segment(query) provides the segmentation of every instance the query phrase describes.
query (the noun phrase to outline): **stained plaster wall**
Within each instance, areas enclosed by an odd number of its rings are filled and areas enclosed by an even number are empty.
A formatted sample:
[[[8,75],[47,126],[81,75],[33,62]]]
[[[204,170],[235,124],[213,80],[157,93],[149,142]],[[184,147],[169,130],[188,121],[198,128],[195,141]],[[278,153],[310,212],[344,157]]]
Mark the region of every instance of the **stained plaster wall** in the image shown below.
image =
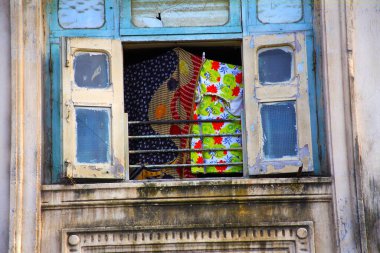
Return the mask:
[[[11,95],[10,88],[11,88],[10,81],[10,34],[9,1],[5,0],[0,0],[0,46],[1,50],[0,65],[0,123],[0,181],[0,252],[7,252],[8,248],[9,208],[9,185],[10,151],[10,126],[11,122],[10,111],[10,99]]]
[[[367,248],[369,252],[380,252],[380,115],[379,111],[380,105],[380,63],[379,59],[380,55],[380,1],[366,0],[362,1],[356,0],[351,7],[352,15],[352,26],[353,30],[352,37],[352,87],[354,120],[356,121],[356,132],[354,136],[356,140],[358,156],[357,158],[358,166],[358,177],[360,174],[359,187],[359,194],[363,201],[358,203],[363,205],[362,214],[364,218],[362,226],[363,234],[368,238],[364,238],[363,249]]]

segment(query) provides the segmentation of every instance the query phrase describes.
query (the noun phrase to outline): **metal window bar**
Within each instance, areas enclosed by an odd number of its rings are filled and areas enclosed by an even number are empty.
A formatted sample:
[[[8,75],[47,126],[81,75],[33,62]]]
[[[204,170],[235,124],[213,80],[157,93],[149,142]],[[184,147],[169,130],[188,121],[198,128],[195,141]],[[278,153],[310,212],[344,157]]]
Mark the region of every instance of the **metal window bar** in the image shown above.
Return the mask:
[[[201,137],[200,136],[201,144],[201,149],[204,150],[204,143],[203,130],[202,123],[203,123],[200,119],[198,122],[199,130]],[[207,166],[203,166],[204,173],[206,173],[207,169]],[[203,152],[202,150],[202,154],[203,156]]]
[[[202,120],[169,120],[163,121],[165,120],[149,121],[129,121],[128,124],[130,125],[149,124],[192,124],[190,123],[196,124],[205,122],[239,122],[242,120],[240,119],[206,119]]]
[[[131,140],[135,139],[144,139],[167,138],[200,138],[202,142],[202,148],[198,149],[172,149],[150,150],[129,150],[128,153],[131,154],[158,153],[175,152],[175,153],[184,152],[206,152],[229,151],[242,151],[244,148],[205,149],[203,146],[203,142],[204,138],[209,137],[223,137],[236,136],[234,137],[242,136],[242,133],[234,134],[202,134],[202,123],[225,122],[241,122],[241,119],[205,119],[203,120],[167,120],[145,121],[129,121],[128,124],[129,126],[134,125],[143,125],[150,124],[148,125],[161,124],[198,124],[200,127],[200,134],[180,134],[158,135],[130,136],[127,138]],[[139,169],[144,168],[150,171],[159,171],[163,169],[173,169],[195,167],[204,167],[205,171],[207,167],[214,166],[242,166],[244,162],[233,162],[227,163],[214,163],[192,164],[131,164],[128,166],[132,169]]]
[[[177,135],[155,135],[137,136],[129,136],[129,139],[145,139],[164,138],[192,138],[211,137],[224,137],[235,136],[237,137],[242,135],[240,134],[205,134],[201,135],[193,134],[182,134],[184,135],[179,134]]]
[[[170,149],[152,150],[131,150],[130,149],[129,154],[133,154],[152,153],[157,153],[174,152],[207,152],[226,151],[242,151],[242,148],[235,148],[217,149],[207,149],[201,148],[203,149]]]
[[[220,166],[231,165],[229,166],[237,165],[235,166],[243,165],[242,161],[238,163],[232,163],[214,164],[195,164],[197,165],[191,164],[169,164],[151,165],[140,165],[142,164],[136,165],[130,165],[130,168],[139,168],[144,167],[150,169],[159,168],[157,169],[166,168],[174,168],[191,167],[195,167],[195,166],[199,167],[206,166],[206,167],[211,166]]]

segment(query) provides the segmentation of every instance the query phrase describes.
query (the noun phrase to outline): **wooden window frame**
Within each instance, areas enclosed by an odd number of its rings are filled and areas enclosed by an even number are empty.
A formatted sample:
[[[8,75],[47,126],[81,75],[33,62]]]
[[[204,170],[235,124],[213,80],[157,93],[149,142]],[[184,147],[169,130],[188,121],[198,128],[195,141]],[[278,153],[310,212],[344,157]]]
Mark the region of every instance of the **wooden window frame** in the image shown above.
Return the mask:
[[[243,62],[244,70],[246,122],[247,142],[248,169],[250,175],[308,172],[313,171],[311,126],[308,81],[308,63],[306,45],[306,36],[304,32],[296,32],[292,33],[272,34],[246,36],[243,40],[243,48],[244,52]],[[260,113],[260,105],[264,103],[273,102],[285,102],[287,101],[294,101],[296,105],[297,145],[297,157],[273,159],[265,159],[263,153],[263,131]],[[287,82],[268,85],[262,85],[259,80],[258,54],[261,49],[266,48],[277,48],[285,46],[290,47],[293,52],[293,77]]]
[[[123,79],[121,66],[123,66],[122,49],[121,42],[116,40],[106,39],[76,38],[64,38],[61,43],[62,97],[62,140],[63,163],[66,177],[71,178],[104,179],[124,179],[126,174],[125,169],[124,139],[119,137],[124,135],[124,108]],[[110,163],[78,163],[76,157],[77,151],[77,146],[75,116],[75,106],[94,108],[109,108],[110,112],[110,153],[111,151]],[[75,85],[74,78],[74,57],[77,52],[96,52],[105,53],[109,59],[109,74],[110,86],[106,88],[96,89],[79,87]]]

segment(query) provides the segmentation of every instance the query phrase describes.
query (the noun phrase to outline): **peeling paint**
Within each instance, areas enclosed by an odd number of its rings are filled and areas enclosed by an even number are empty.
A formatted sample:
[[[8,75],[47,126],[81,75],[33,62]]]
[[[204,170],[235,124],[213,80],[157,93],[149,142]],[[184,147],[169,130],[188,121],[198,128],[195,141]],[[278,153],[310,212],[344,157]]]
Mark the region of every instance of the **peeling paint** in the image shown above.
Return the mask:
[[[295,157],[284,157],[280,159],[272,160],[264,160],[259,153],[256,158],[255,164],[249,166],[249,170],[252,175],[268,174],[281,172],[286,173],[296,173],[301,166],[307,165],[307,171],[311,171],[313,170],[310,152],[307,144],[303,147],[298,149],[298,153],[299,159]]]
[[[252,34],[250,41],[250,48],[254,48],[255,44],[254,46],[254,37]]]
[[[259,153],[256,157],[256,161],[254,165],[250,166],[249,165],[249,169],[251,173],[252,174],[256,175],[260,174],[264,174],[266,172],[265,168],[261,168],[262,158]]]
[[[299,39],[295,38],[295,46],[294,44],[296,52],[298,53],[302,50],[302,46],[298,40]],[[296,35],[295,36],[296,38]]]
[[[257,158],[256,162],[253,166],[249,166],[250,173],[256,175],[264,174],[283,173],[295,173],[299,170],[297,169],[302,166],[302,162],[298,160],[287,160],[267,161],[263,161],[261,157]]]
[[[125,176],[125,170],[123,165],[118,158],[114,157],[114,165],[110,168],[111,174],[115,176],[115,178],[124,178]]]
[[[299,150],[299,156],[301,159],[305,158],[309,158],[310,156],[310,152],[308,146],[308,145],[307,143],[304,147],[300,148],[299,148],[298,152]]]
[[[300,160],[301,160],[303,165],[307,164],[307,171],[313,171],[313,166],[310,151],[308,145],[309,144],[307,144],[300,148],[299,148],[298,152]],[[302,169],[305,171],[305,168]]]
[[[304,69],[304,63],[302,62],[303,63],[299,63],[297,66],[297,72],[299,73],[303,73]]]
[[[283,39],[287,37],[287,34],[276,34],[275,37],[277,39]]]

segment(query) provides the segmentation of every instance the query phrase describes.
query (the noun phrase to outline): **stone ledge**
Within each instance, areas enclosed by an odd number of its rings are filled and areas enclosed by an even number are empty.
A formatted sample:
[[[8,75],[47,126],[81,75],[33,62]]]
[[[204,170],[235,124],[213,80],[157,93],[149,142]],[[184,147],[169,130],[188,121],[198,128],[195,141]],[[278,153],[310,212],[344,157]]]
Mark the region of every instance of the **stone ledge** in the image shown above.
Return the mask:
[[[167,181],[131,182],[122,183],[92,184],[86,184],[70,186],[60,185],[44,185],[42,188],[42,209],[56,209],[111,206],[145,205],[174,205],[182,203],[191,204],[200,204],[210,202],[242,202],[253,201],[278,202],[301,201],[305,202],[316,201],[331,201],[332,196],[331,189],[331,178],[282,178],[276,179],[272,178],[270,179],[229,179],[207,180]]]

